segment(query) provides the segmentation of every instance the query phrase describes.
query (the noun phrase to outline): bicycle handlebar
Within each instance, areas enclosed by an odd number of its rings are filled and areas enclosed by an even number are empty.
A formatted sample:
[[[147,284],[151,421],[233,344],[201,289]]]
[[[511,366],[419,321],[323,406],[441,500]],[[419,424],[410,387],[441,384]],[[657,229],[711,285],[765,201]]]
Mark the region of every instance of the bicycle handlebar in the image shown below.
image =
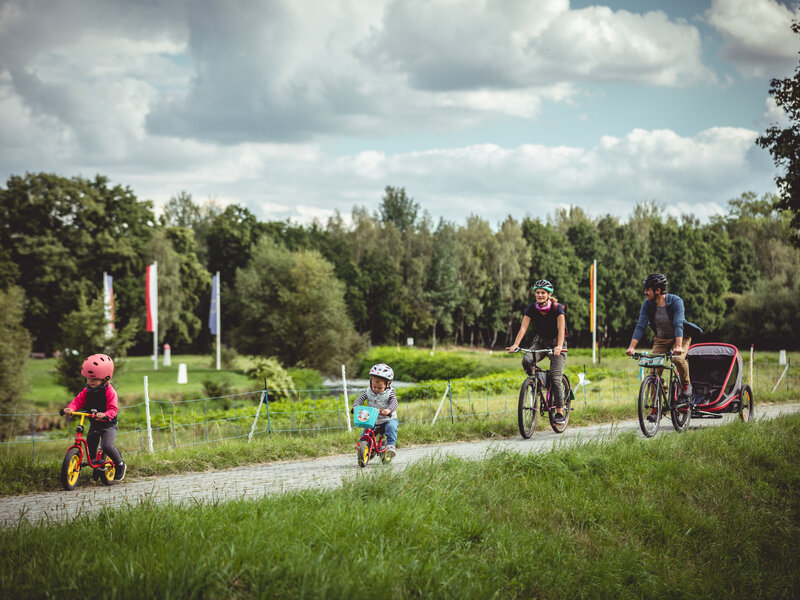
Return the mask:
[[[95,409],[92,409],[90,413],[74,411],[68,415],[70,416],[75,415],[79,416],[83,416],[91,418],[96,418],[96,413],[99,412]],[[60,415],[63,416],[66,414],[65,409],[61,408],[59,412]]]
[[[654,354],[647,354],[635,352],[629,357],[636,360],[637,360],[643,357],[651,357],[649,358],[658,357],[663,357],[666,359],[671,359],[673,356],[672,350],[668,350],[666,353]]]
[[[552,356],[555,350],[551,348],[540,349],[536,350],[532,348],[527,348],[517,347],[513,352],[528,352],[543,353],[549,356]]]

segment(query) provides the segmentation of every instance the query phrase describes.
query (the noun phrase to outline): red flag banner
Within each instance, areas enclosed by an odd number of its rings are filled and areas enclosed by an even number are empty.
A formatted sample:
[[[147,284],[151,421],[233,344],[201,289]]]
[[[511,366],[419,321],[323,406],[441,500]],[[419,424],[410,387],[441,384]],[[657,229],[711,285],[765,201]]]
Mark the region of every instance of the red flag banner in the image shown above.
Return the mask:
[[[155,263],[146,267],[146,301],[147,309],[146,332],[153,332],[157,328],[158,316],[157,272],[157,264]]]

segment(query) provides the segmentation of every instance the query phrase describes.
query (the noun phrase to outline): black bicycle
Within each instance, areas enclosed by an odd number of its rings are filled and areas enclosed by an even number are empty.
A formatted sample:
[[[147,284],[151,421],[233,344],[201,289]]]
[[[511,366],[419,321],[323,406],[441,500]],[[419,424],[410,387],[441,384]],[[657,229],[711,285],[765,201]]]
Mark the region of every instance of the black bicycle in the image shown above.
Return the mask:
[[[562,373],[562,381],[564,405],[564,421],[555,421],[556,410],[549,369],[541,369],[537,362],[534,366],[534,373],[526,378],[522,385],[519,396],[518,413],[518,422],[520,434],[526,439],[530,438],[535,428],[537,413],[543,416],[547,413],[552,429],[557,433],[563,433],[567,426],[571,409],[571,401],[573,397],[571,385],[567,376]],[[516,352],[533,352],[549,356],[553,355],[553,349],[546,349],[536,350],[517,347]]]
[[[658,431],[663,414],[669,410],[673,426],[676,432],[684,432],[688,425],[692,414],[690,400],[681,400],[679,380],[676,370],[672,361],[672,350],[666,353],[649,355],[638,353],[632,355],[640,367],[652,370],[649,374],[643,378],[639,391],[638,402],[638,417],[641,430],[646,437],[653,437]],[[670,373],[667,381],[664,377],[664,369]],[[663,392],[666,386],[667,393]]]

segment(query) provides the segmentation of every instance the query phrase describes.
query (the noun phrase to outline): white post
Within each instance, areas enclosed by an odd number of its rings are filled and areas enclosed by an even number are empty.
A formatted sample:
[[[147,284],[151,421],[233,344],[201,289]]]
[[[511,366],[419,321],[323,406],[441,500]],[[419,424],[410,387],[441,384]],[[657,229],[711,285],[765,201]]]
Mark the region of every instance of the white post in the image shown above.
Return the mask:
[[[221,294],[221,283],[219,270],[216,273],[217,282],[216,291],[216,364],[216,370],[221,370],[221,304],[220,300]]]
[[[789,365],[787,364],[784,370],[779,379],[776,383],[772,390],[772,393],[774,393],[788,371]]]
[[[346,417],[348,433],[352,430],[349,405],[348,400],[345,367],[346,366],[342,365],[342,378],[343,384],[344,400],[346,412]]]
[[[592,262],[592,364],[597,363],[597,259]]]
[[[144,375],[144,387],[145,409],[146,424],[147,430],[147,444],[148,452],[152,454],[154,452],[153,448],[153,444],[151,422],[149,402],[148,383],[148,377]]]
[[[447,396],[450,386],[450,385],[449,381],[445,389],[444,393],[431,424],[432,427],[435,423],[438,417],[438,415],[442,407],[443,403]]]
[[[250,442],[253,436],[259,416],[261,408],[265,399],[266,391],[262,391],[259,403],[257,410],[248,438],[248,443]]]
[[[754,389],[753,374],[753,364],[754,346],[752,343],[750,349],[749,373],[749,383],[751,390]]]

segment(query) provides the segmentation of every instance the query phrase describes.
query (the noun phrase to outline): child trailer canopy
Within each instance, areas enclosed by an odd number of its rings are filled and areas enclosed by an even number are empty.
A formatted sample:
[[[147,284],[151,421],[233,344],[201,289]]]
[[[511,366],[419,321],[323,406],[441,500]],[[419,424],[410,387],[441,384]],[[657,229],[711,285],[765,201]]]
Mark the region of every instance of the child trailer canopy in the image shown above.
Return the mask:
[[[689,366],[692,389],[693,416],[712,416],[740,411],[742,404],[742,378],[743,362],[740,354],[735,346],[723,343],[700,343],[690,346],[686,355]],[[751,401],[749,397],[745,402]]]

